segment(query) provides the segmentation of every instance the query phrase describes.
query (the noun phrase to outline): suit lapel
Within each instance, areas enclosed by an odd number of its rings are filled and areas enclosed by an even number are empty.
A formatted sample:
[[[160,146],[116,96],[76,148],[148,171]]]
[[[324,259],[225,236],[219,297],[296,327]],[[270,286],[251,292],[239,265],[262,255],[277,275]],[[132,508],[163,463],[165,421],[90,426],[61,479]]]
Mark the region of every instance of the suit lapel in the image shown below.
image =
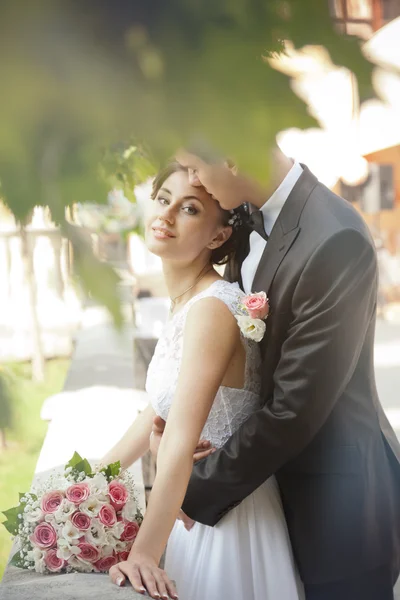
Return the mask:
[[[285,235],[283,233],[279,225],[276,224],[265,248],[255,274],[252,286],[252,292],[266,291],[267,295],[273,279],[283,259],[300,232],[300,228],[296,227]]]
[[[319,182],[304,164],[303,166],[303,172],[287,199],[273,228],[261,258],[253,280],[252,288],[252,292],[264,291],[268,294],[271,285],[277,271],[283,259],[293,244],[300,233],[300,217],[305,204],[312,191]]]

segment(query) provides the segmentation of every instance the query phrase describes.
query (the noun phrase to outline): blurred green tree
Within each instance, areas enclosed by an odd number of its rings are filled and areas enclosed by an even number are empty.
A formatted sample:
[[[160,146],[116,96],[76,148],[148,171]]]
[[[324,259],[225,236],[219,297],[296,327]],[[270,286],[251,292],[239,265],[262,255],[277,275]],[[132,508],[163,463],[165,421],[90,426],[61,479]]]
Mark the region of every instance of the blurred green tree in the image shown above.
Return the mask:
[[[12,427],[14,423],[14,415],[13,402],[14,402],[9,375],[5,368],[0,366],[0,451],[7,447],[6,431]]]
[[[65,207],[75,202],[104,202],[111,183],[125,188],[127,196],[133,199],[133,189],[179,146],[204,142],[233,158],[240,168],[261,181],[268,178],[268,149],[274,143],[277,132],[288,127],[307,127],[315,123],[302,102],[291,90],[289,78],[274,70],[266,60],[272,53],[283,51],[283,40],[289,40],[298,48],[308,45],[324,45],[334,63],[346,66],[357,75],[361,99],[371,93],[371,65],[362,55],[359,39],[339,35],[332,27],[327,0],[119,0],[36,0],[30,3],[16,0],[0,6],[0,136],[0,179],[5,200],[20,223],[24,223],[35,205],[48,205],[55,220],[73,241],[78,270],[91,293],[109,308],[118,323],[121,318],[116,293],[116,276],[106,265],[98,263],[65,221]],[[134,139],[121,151],[119,141]],[[144,142],[149,152],[139,151]]]

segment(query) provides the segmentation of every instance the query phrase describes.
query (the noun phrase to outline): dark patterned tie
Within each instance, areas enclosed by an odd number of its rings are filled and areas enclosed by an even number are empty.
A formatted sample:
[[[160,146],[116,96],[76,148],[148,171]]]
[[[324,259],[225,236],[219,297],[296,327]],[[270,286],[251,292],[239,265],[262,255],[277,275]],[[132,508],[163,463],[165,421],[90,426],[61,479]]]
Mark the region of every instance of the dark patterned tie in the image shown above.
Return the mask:
[[[249,215],[248,223],[249,227],[255,231],[267,242],[269,237],[265,230],[264,225],[264,220],[262,212],[260,210],[256,210]]]

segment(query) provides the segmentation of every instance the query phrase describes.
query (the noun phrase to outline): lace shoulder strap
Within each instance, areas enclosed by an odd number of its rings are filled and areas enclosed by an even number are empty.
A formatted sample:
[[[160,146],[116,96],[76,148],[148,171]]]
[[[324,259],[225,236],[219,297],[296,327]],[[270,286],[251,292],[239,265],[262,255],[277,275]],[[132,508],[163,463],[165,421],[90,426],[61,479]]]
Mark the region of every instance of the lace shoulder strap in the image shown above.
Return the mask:
[[[235,314],[239,311],[237,309],[241,299],[244,295],[244,294],[237,283],[231,283],[224,280],[217,280],[206,289],[189,300],[182,311],[182,313],[186,316],[191,306],[200,300],[207,297],[215,297],[224,302],[232,313]]]

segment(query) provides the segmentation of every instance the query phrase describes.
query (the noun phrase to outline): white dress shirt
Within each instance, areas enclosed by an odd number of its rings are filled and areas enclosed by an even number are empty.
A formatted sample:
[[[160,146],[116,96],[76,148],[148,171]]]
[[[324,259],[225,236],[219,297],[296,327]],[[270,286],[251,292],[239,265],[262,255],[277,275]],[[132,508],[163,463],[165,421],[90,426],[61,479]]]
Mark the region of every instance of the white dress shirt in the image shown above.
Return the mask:
[[[283,206],[302,173],[303,169],[298,162],[293,162],[295,163],[279,186],[265,204],[260,209],[263,215],[265,231],[269,236]],[[248,255],[242,264],[241,271],[244,293],[251,293],[251,289],[254,277],[260,260],[267,243],[256,231],[252,231],[249,238],[250,248]]]

